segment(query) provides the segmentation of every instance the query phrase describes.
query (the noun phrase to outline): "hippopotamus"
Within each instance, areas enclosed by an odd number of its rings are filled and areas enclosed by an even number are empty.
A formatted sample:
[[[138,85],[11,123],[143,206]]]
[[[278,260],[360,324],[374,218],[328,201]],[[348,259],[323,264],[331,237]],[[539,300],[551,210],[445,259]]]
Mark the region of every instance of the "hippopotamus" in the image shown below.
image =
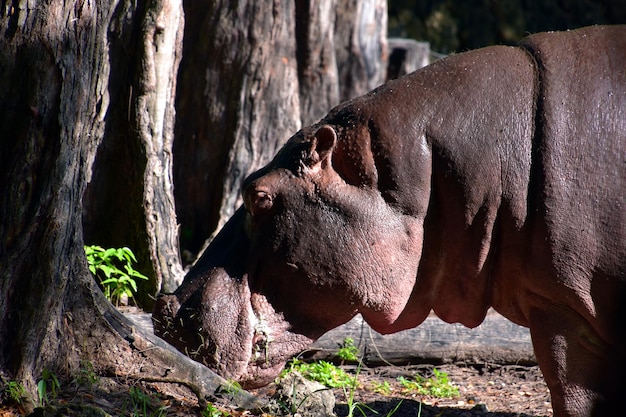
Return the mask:
[[[361,97],[340,104],[318,122],[295,133],[266,166],[248,177],[241,186],[243,203],[208,246],[175,293],[159,296],[152,315],[156,334],[192,358],[249,389],[271,383],[288,360],[325,333],[359,314],[375,331],[386,334],[418,326],[432,312],[445,321],[476,327],[491,307],[511,321],[529,328],[538,364],[549,387],[555,416],[604,416],[615,407],[624,408],[620,397],[626,375],[626,58],[626,26],[593,26],[570,31],[539,33],[525,38],[516,46],[492,46],[451,55],[413,73],[388,82]]]

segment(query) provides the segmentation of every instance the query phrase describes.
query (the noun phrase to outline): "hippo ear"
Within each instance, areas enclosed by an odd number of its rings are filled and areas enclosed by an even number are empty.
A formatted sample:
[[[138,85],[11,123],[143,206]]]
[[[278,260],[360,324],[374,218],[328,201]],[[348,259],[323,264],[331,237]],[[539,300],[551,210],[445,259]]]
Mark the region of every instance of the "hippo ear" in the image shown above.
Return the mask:
[[[363,186],[376,188],[378,183],[378,172],[374,158],[371,142],[371,134],[366,126],[358,126],[345,133],[345,138],[339,142],[333,155],[333,168],[346,183],[359,187]]]
[[[324,125],[317,130],[312,141],[312,148],[311,152],[313,157],[314,166],[318,164],[323,168],[330,164],[333,151],[337,142],[337,135],[334,129],[328,125]]]

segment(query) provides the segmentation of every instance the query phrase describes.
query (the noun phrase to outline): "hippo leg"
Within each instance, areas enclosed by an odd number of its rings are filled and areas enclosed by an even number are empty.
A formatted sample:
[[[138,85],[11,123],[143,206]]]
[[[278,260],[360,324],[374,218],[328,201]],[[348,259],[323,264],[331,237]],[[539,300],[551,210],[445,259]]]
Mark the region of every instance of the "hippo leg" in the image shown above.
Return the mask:
[[[615,374],[615,364],[607,363],[607,358],[616,357],[610,353],[611,348],[582,316],[565,306],[548,305],[530,312],[530,330],[536,357],[550,391],[553,404],[554,416],[584,417],[595,416],[605,416],[608,409],[615,406],[613,402],[616,398],[610,393],[616,390],[619,383]]]

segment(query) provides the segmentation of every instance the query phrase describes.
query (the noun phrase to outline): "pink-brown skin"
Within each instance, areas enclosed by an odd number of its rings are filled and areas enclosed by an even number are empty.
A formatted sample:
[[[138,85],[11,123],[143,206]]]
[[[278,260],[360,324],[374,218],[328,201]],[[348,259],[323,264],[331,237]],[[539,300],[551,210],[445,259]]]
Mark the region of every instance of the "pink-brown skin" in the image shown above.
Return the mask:
[[[420,325],[432,309],[441,319],[474,327],[481,323],[490,305],[511,321],[530,328],[537,359],[551,391],[555,416],[607,416],[610,410],[624,409],[621,390],[626,377],[626,75],[626,26],[590,28],[529,36],[519,47],[491,47],[454,55],[333,109],[324,120],[295,134],[267,167],[252,175],[243,186],[244,205],[225,226],[174,294],[161,296],[153,313],[156,333],[193,358],[250,388],[272,382],[286,360],[324,333],[360,313],[377,332],[390,333]]]

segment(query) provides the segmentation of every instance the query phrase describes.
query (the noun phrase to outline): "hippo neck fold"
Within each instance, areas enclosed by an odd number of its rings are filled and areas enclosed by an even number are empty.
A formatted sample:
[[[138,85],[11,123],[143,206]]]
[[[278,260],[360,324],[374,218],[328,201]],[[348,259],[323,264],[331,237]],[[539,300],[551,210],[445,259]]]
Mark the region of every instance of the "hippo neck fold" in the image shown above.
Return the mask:
[[[502,259],[509,249],[523,244],[527,214],[528,187],[531,164],[531,146],[534,129],[536,82],[535,62],[523,49],[511,47],[492,47],[481,50],[480,56],[471,52],[448,58],[422,70],[421,75],[404,77],[389,83],[365,96],[347,103],[333,111],[323,122],[345,126],[351,114],[359,115],[361,122],[353,125],[361,127],[366,123],[368,134],[343,134],[349,140],[367,141],[375,167],[376,185],[384,199],[401,214],[424,218],[424,242],[415,290],[404,312],[395,323],[382,331],[391,332],[418,325],[432,308],[443,320],[474,327],[481,323],[489,307],[500,304],[497,281],[505,280],[508,274],[520,274],[524,266],[516,259]],[[363,143],[349,143],[346,148],[364,148]]]

